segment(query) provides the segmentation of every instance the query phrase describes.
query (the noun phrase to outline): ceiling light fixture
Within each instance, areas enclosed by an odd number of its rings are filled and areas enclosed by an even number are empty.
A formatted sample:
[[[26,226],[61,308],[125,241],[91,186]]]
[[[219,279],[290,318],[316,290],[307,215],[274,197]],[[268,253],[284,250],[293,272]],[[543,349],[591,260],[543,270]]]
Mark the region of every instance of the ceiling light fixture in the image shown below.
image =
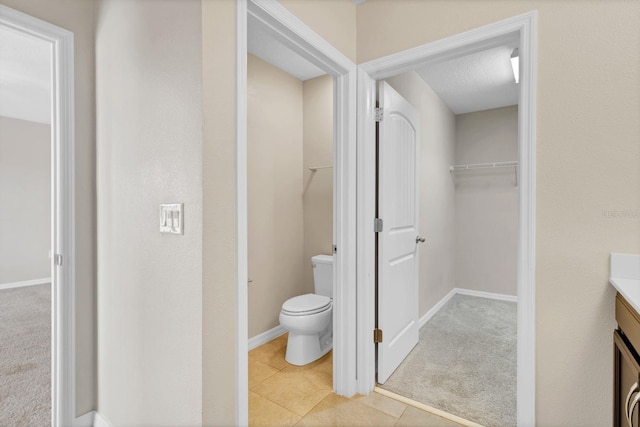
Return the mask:
[[[513,50],[513,51],[510,58],[513,72],[515,80],[515,83],[518,84],[519,82],[519,53],[517,48]]]

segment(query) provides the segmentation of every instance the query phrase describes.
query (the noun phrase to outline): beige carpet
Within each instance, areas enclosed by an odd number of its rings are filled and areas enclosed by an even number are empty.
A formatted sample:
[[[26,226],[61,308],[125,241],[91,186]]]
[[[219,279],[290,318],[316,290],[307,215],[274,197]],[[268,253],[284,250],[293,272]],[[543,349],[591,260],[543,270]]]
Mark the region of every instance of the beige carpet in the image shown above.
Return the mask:
[[[51,415],[51,305],[50,284],[0,290],[0,426],[20,427],[25,426],[49,426]]]
[[[456,294],[452,297],[420,331],[419,343],[385,383],[382,388],[425,404],[486,426],[507,427],[516,425],[516,303]]]

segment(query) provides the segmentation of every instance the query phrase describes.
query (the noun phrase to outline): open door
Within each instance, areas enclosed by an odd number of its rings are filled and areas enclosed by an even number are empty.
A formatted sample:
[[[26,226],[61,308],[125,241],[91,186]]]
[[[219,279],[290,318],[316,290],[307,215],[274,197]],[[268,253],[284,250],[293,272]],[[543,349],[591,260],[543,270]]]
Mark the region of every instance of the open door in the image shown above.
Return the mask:
[[[419,121],[419,113],[386,82],[379,82],[378,98],[381,111],[378,126],[378,218],[376,226],[377,236],[377,328],[376,332],[377,350],[377,382],[383,384],[418,342],[419,325],[418,310],[418,263],[417,250],[420,239],[418,235],[418,215],[419,211],[417,173]]]

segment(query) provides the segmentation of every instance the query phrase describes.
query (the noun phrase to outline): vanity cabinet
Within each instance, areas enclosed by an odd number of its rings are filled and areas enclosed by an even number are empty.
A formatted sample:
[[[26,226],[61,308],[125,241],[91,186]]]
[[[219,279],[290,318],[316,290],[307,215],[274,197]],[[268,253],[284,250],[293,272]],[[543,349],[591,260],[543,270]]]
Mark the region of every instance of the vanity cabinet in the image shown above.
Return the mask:
[[[640,349],[640,314],[618,293],[616,299],[616,320],[618,324],[618,328],[614,333],[614,427],[640,427],[640,357],[638,353]]]

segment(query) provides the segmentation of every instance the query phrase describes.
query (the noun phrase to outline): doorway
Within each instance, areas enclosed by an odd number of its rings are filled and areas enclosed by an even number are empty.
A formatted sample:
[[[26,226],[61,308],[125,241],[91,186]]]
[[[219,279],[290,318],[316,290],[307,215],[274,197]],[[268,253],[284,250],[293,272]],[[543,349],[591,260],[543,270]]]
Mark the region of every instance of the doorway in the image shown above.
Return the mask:
[[[238,176],[238,269],[237,273],[238,331],[237,351],[239,356],[238,365],[237,419],[239,424],[246,424],[248,412],[248,308],[247,301],[248,293],[247,172],[246,60],[247,56],[247,20],[248,16],[262,23],[284,45],[331,76],[334,83],[333,144],[333,192],[334,196],[333,233],[334,257],[333,290],[333,323],[334,327],[333,348],[334,363],[333,370],[333,388],[336,393],[352,396],[356,390],[355,311],[355,287],[348,285],[355,283],[355,236],[356,204],[355,191],[356,187],[355,126],[356,66],[300,21],[277,2],[250,1],[237,3],[238,29],[237,57],[238,61],[238,162],[237,166]]]
[[[385,79],[386,84],[416,109],[421,130],[417,158],[417,178],[401,187],[408,187],[415,182],[417,189],[418,227],[406,228],[406,217],[400,227],[394,215],[398,208],[389,211],[380,197],[379,214],[386,225],[378,235],[379,254],[386,252],[384,237],[391,233],[396,240],[402,236],[393,229],[408,231],[406,246],[419,265],[417,284],[401,307],[402,315],[410,314],[409,305],[417,312],[410,319],[415,329],[394,327],[394,321],[402,317],[390,305],[400,292],[403,277],[388,278],[382,273],[386,256],[379,256],[378,297],[378,327],[384,331],[384,340],[378,344],[378,387],[483,425],[515,425],[516,401],[516,331],[518,207],[517,164],[517,87],[509,58],[516,47],[512,44],[486,50],[457,59],[436,63]],[[381,101],[385,111],[379,126],[379,167],[402,154],[385,155],[383,147],[389,142],[382,131],[393,107]],[[383,360],[398,353],[396,331],[413,332],[413,348],[399,355],[396,364],[388,368]],[[392,184],[393,194],[404,195],[394,206],[406,203],[406,189],[403,193]],[[379,193],[390,185],[379,171]],[[398,146],[400,139],[394,136],[392,147]],[[479,76],[492,76],[490,83]],[[402,265],[393,260],[391,269]]]
[[[51,312],[50,321],[50,414],[49,420],[53,426],[71,425],[75,417],[74,328],[75,317],[74,294],[74,185],[73,168],[74,124],[73,33],[0,4],[0,30],[40,44],[49,56],[48,60],[49,68],[47,79],[50,85],[49,103],[44,114],[49,116],[49,141],[44,141],[50,148],[50,172],[46,174],[50,181],[50,203],[47,209],[50,213],[50,239],[47,245],[49,250],[46,270],[50,273],[50,301]],[[3,72],[10,69],[3,66]]]
[[[359,169],[360,190],[363,195],[361,207],[364,214],[359,216],[359,242],[364,250],[359,253],[358,298],[358,311],[362,318],[357,333],[366,339],[360,342],[358,362],[359,386],[364,393],[374,388],[376,367],[374,340],[367,342],[366,337],[371,337],[371,330],[375,329],[375,296],[373,292],[376,267],[374,249],[375,236],[367,226],[375,221],[375,169],[371,165],[375,160],[375,113],[370,106],[375,105],[376,82],[413,69],[449,59],[458,58],[515,41],[519,49],[521,64],[519,89],[518,130],[518,170],[516,176],[519,188],[518,209],[517,278],[517,423],[523,425],[534,424],[535,407],[534,334],[534,292],[535,180],[535,12],[531,12],[406,51],[360,65],[359,78],[359,120],[360,128],[358,149],[367,166]]]
[[[249,424],[263,422],[271,414],[279,414],[273,424],[288,423],[306,415],[332,392],[332,309],[320,310],[312,301],[320,300],[319,306],[330,304],[332,287],[334,194],[333,189],[333,136],[334,82],[331,76],[283,46],[258,22],[250,16],[248,24],[247,99],[248,272],[249,388]],[[313,316],[317,331],[304,335],[297,320],[306,321]],[[315,280],[323,267],[322,260],[327,260],[329,266],[324,290]],[[285,308],[300,310],[285,315]]]
[[[0,425],[16,425],[20,424],[45,425],[51,422],[51,278],[52,274],[49,256],[51,245],[51,132],[50,93],[51,65],[50,50],[47,43],[34,37],[0,26],[0,141],[0,191],[4,208],[0,218],[0,321],[0,332],[0,373],[2,377],[0,409]]]

